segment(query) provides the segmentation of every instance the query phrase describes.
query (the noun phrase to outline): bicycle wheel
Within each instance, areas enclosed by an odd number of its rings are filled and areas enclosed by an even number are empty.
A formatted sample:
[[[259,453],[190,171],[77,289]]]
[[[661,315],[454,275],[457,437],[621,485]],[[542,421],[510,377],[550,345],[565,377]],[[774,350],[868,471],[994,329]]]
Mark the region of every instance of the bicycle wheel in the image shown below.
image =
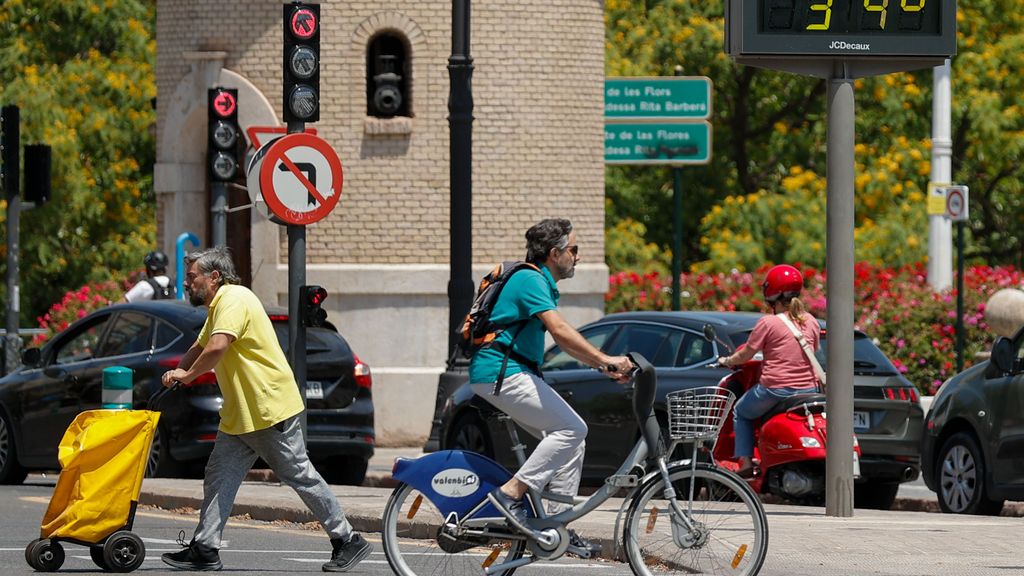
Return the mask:
[[[694,488],[692,511],[688,515],[694,527],[693,532],[676,518],[663,494],[664,482],[658,476],[640,488],[629,507],[623,538],[629,564],[637,576],[677,573],[740,576],[753,576],[759,572],[766,557],[768,542],[768,529],[766,515],[758,497],[741,478],[708,465],[700,465],[694,470],[688,465],[679,465],[669,469],[669,477],[677,492],[676,501],[685,512],[691,510],[688,489],[692,480]]]
[[[382,540],[385,555],[393,571],[400,576],[423,576],[441,574],[446,576],[477,575],[482,574],[485,567],[517,559],[523,555],[525,544],[524,540],[453,538],[441,531],[444,521],[442,514],[427,498],[414,488],[403,483],[396,488],[389,500],[383,516]],[[515,568],[500,572],[500,576],[511,576]]]

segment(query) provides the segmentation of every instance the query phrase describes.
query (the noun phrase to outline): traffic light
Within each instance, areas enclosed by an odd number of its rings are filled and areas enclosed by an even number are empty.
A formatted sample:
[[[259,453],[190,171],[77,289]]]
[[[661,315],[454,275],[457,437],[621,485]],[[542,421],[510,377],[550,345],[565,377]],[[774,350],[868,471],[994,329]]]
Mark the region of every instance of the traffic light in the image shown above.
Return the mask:
[[[51,181],[52,151],[50,146],[41,144],[33,144],[24,146],[24,196],[26,201],[40,206],[49,200],[51,192]]]
[[[225,182],[234,180],[238,170],[239,157],[238,148],[240,130],[237,119],[238,110],[237,89],[217,88],[208,89],[208,158],[211,181],[218,182]]]
[[[3,135],[0,139],[0,164],[2,164],[2,179],[0,179],[0,195],[12,196],[19,194],[20,159],[19,155],[20,147],[20,112],[18,106],[4,106],[0,112],[0,131]]]
[[[300,287],[301,302],[302,310],[302,323],[304,326],[317,327],[323,326],[326,321],[327,316],[327,312],[321,307],[328,294],[325,288],[315,285],[306,285]]]
[[[300,2],[283,4],[284,24],[283,61],[284,76],[283,83],[283,117],[285,122],[315,122],[319,120],[320,6],[316,4],[304,4]]]

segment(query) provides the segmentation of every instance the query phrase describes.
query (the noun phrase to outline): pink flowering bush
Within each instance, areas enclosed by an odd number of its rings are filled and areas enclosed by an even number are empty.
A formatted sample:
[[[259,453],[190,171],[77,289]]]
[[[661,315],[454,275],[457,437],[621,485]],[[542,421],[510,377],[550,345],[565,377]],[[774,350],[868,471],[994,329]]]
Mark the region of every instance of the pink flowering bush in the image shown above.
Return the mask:
[[[134,284],[137,279],[126,279],[122,280],[110,280],[85,285],[76,290],[67,292],[59,302],[53,304],[43,316],[37,318],[40,328],[46,329],[47,333],[36,335],[32,341],[32,346],[40,346],[75,322],[93,311],[119,301],[127,290]]]
[[[855,326],[871,337],[899,370],[925,394],[933,394],[942,383],[956,372],[956,289],[935,293],[928,284],[925,265],[919,264],[893,269],[861,263],[855,266]],[[683,310],[765,311],[759,284],[768,266],[753,273],[734,272],[727,274],[685,273],[681,275],[681,302]],[[1003,288],[1024,286],[1024,273],[1011,267],[971,266],[964,273],[964,367],[976,362],[979,353],[989,349],[994,339],[984,320],[985,304],[991,295]],[[652,273],[642,275],[630,272],[620,272],[610,276],[610,287],[606,297],[607,313],[634,310],[669,310],[671,306],[671,278]],[[797,264],[805,278],[805,288],[802,298],[812,314],[819,318],[826,318],[825,272]]]

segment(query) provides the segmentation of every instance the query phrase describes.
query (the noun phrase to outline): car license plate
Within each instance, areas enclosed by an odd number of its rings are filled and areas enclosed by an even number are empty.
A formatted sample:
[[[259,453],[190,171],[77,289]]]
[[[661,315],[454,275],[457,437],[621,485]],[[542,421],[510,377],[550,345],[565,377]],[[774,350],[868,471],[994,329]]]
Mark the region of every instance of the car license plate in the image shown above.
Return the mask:
[[[307,381],[306,386],[306,399],[324,399],[324,394],[321,382],[319,381]]]
[[[853,411],[853,426],[855,430],[867,430],[870,426],[870,420],[868,412],[858,411]]]

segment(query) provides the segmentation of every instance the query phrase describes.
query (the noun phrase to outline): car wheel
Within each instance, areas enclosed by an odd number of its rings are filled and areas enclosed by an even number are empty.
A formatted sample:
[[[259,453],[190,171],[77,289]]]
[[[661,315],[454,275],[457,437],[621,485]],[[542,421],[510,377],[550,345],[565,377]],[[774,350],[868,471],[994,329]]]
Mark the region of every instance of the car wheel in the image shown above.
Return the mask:
[[[180,477],[182,472],[182,467],[170,454],[168,438],[169,436],[161,426],[157,426],[153,438],[147,461],[146,472],[146,477]]]
[[[368,466],[368,460],[355,456],[342,457],[338,456],[322,462],[316,467],[324,478],[329,484],[334,484],[360,486],[364,482]]]
[[[888,510],[891,509],[897,495],[899,488],[899,483],[874,481],[868,481],[854,485],[854,502],[856,507],[866,509]]]
[[[971,434],[960,432],[950,437],[942,446],[936,466],[936,476],[938,480],[938,502],[941,510],[946,513],[986,515],[997,515],[1003,507],[1003,501],[988,499],[985,486],[986,470],[982,453],[975,439]]]
[[[27,470],[20,465],[18,461],[14,437],[14,429],[8,416],[0,410],[0,484],[8,485],[15,484],[21,484],[27,476]]]
[[[484,422],[480,417],[474,414],[465,414],[454,423],[449,432],[448,448],[473,452],[493,458],[493,446]]]

